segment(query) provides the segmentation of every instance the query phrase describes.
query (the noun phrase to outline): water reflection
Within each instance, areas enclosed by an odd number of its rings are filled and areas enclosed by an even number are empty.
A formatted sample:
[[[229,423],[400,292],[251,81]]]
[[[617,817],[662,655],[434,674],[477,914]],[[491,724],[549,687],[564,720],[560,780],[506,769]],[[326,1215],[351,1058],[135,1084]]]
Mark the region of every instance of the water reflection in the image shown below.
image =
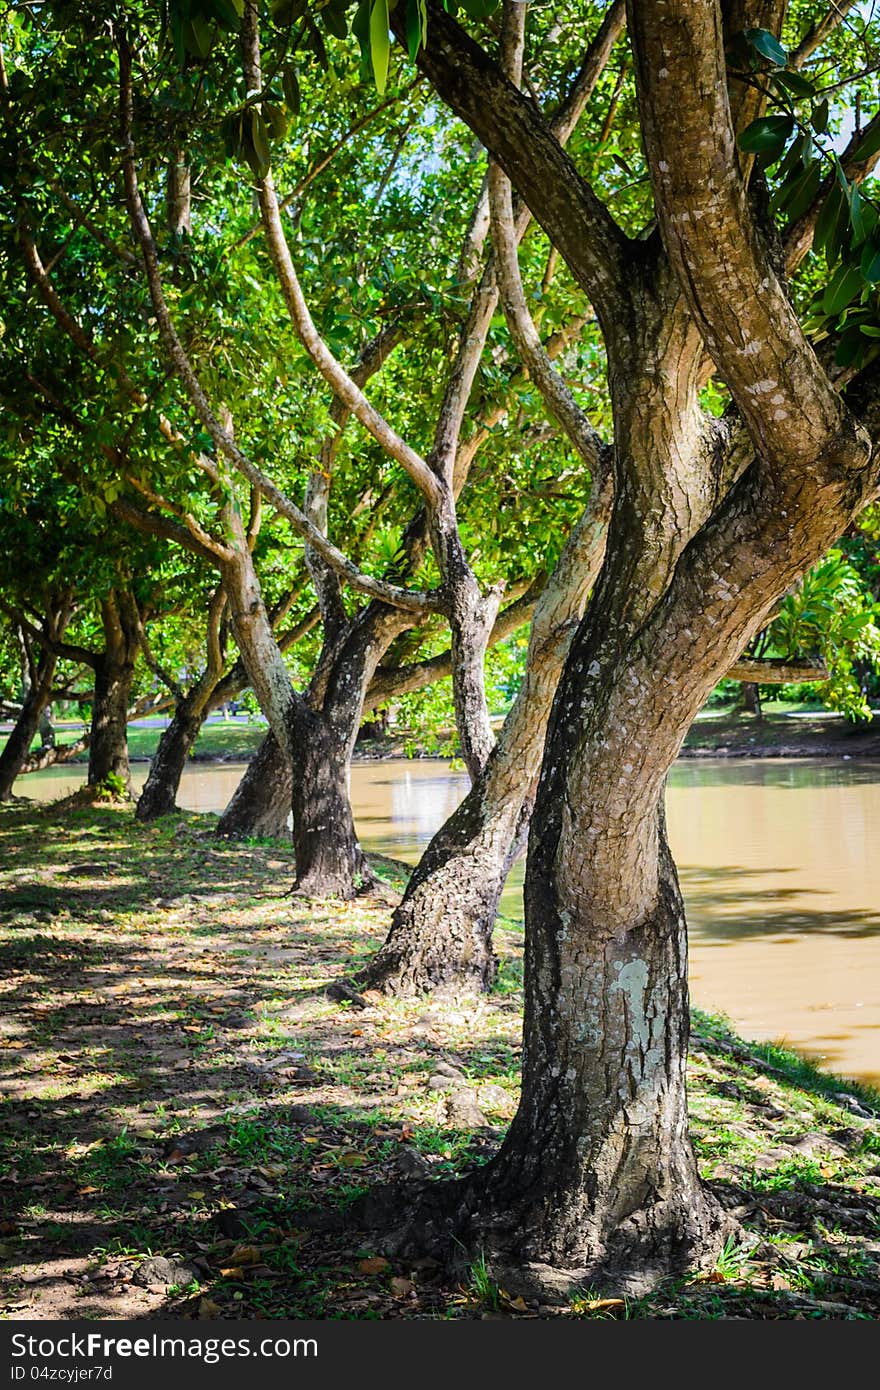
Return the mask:
[[[692,994],[699,1007],[726,1012],[744,1036],[785,1041],[842,1073],[880,1082],[880,859],[875,828],[880,822],[880,764],[853,761],[699,760],[678,762],[671,773],[667,798],[669,832],[688,908]],[[415,864],[432,834],[467,792],[467,777],[434,760],[357,763],[353,769],[352,792],[359,831],[367,847]],[[182,781],[181,804],[197,811],[221,810],[241,777],[242,765],[192,765]],[[83,771],[63,767],[22,780],[15,790],[49,799],[64,795],[81,782]],[[515,866],[501,906],[508,915],[522,916],[522,862]],[[135,784],[142,785],[147,768],[135,767]]]

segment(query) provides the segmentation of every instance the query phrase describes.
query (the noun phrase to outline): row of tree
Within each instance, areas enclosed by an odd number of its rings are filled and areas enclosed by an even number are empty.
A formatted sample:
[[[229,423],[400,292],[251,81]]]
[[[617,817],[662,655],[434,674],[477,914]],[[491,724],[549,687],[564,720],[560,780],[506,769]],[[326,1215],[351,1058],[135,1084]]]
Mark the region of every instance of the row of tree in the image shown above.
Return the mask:
[[[820,646],[799,583],[877,494],[879,239],[869,176],[880,149],[878,120],[862,125],[862,102],[874,98],[874,35],[856,6],[756,0],[527,4],[467,0],[464,25],[435,1],[167,0],[167,4],[53,1],[15,8],[5,20],[0,100],[4,256],[2,597],[29,673],[18,725],[0,763],[9,788],[49,700],[89,674],[92,711],[89,781],[127,780],[124,738],[138,653],[174,711],[137,809],[145,817],[172,810],[180,773],[207,712],[250,687],[272,730],[225,821],[292,814],[298,889],[351,898],[375,882],[356,835],[348,791],[349,762],[364,713],[449,676],[458,741],[472,788],[419,863],[366,983],[402,991],[492,983],[491,929],[506,871],[529,831],[523,1102],[498,1158],[465,1186],[429,1198],[438,1229],[475,1233],[538,1263],[635,1283],[711,1252],[725,1221],[699,1180],[687,1135],[684,1069],[688,1030],[684,914],[661,811],[664,779],[693,717],[720,680],[818,675],[791,660]],[[825,644],[852,707],[862,698],[854,664],[877,654],[873,596],[855,583],[847,628]],[[519,691],[496,738],[486,702],[486,652],[530,624]],[[776,667],[758,661],[775,625]]]

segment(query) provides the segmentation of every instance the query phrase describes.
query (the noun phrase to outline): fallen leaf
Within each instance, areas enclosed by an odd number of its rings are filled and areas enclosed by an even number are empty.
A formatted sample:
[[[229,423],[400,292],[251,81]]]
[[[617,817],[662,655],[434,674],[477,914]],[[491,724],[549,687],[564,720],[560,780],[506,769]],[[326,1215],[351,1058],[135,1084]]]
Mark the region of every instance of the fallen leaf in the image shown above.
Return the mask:
[[[524,1298],[520,1295],[510,1300],[509,1306],[513,1309],[520,1312],[528,1311],[528,1306]]]
[[[243,1277],[244,1272],[242,1266],[231,1266],[221,1268],[219,1272],[222,1277],[233,1278],[239,1279]]]
[[[606,1298],[604,1299],[596,1299],[588,1301],[585,1306],[588,1310],[593,1311],[605,1309],[620,1308],[625,1308],[624,1300],[619,1298]]]
[[[258,1247],[251,1245],[239,1245],[233,1250],[230,1258],[235,1265],[251,1265],[259,1263],[261,1259],[261,1253]]]
[[[390,1264],[388,1260],[382,1257],[372,1257],[361,1260],[358,1264],[358,1268],[359,1272],[370,1275],[383,1273],[390,1268]]]
[[[199,1318],[215,1318],[221,1316],[222,1312],[221,1306],[215,1302],[207,1298],[201,1298],[198,1308]]]
[[[403,1297],[407,1296],[415,1290],[415,1284],[409,1279],[402,1277],[393,1277],[390,1281],[389,1287],[392,1293],[398,1297]]]
[[[96,1193],[101,1190],[98,1186],[92,1185],[89,1185],[78,1188],[77,1191],[78,1195],[88,1195]]]

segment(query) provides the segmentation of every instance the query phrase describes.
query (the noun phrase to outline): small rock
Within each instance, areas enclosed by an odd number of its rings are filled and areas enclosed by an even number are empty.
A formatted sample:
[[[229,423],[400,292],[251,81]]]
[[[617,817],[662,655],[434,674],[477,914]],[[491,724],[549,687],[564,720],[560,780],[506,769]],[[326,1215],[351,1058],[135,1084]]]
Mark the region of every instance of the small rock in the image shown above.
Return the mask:
[[[326,997],[337,1002],[348,1002],[354,1007],[360,1009],[367,1007],[368,1001],[350,985],[343,981],[336,981],[329,985],[325,991]]]
[[[811,1157],[815,1156],[828,1157],[840,1157],[846,1155],[846,1147],[822,1133],[807,1133],[792,1141],[790,1147],[798,1153]]]
[[[195,1271],[189,1266],[178,1261],[159,1256],[153,1256],[139,1263],[132,1280],[134,1284],[152,1291],[158,1288],[159,1292],[163,1292],[170,1286],[186,1287],[197,1277]]]
[[[464,1081],[465,1077],[462,1070],[445,1060],[441,1060],[436,1065],[436,1073],[456,1081]]]
[[[752,1167],[757,1171],[762,1171],[774,1168],[783,1163],[791,1161],[792,1151],[790,1147],[777,1147],[757,1155],[752,1162]]]
[[[412,1147],[404,1146],[395,1158],[393,1165],[395,1172],[404,1178],[421,1179],[429,1177],[431,1173],[431,1166],[425,1157]]]
[[[479,1128],[487,1126],[488,1122],[487,1118],[480,1108],[475,1092],[467,1089],[455,1089],[446,1101],[446,1117],[448,1122],[456,1127],[471,1128]]]
[[[513,1102],[511,1097],[504,1087],[495,1083],[481,1085],[479,1092],[479,1101],[482,1106],[492,1110],[507,1113],[511,1112]]]

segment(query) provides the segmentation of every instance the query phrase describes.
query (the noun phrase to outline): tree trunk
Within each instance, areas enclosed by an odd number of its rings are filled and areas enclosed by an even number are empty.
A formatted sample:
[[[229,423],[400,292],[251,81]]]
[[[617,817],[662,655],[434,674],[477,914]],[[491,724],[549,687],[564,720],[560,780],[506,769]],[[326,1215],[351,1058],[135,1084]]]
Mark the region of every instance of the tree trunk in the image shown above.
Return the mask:
[[[357,838],[350,796],[350,748],[325,717],[304,705],[294,713],[296,725],[293,738],[297,753],[292,799],[294,848],[297,872],[296,889],[306,895],[349,899],[372,888],[376,881]]]
[[[89,752],[88,785],[94,788],[105,782],[109,775],[121,780],[125,796],[131,796],[131,781],[127,737],[128,712],[139,641],[139,623],[132,596],[121,590],[112,592],[101,605],[105,642],[104,650],[93,662],[95,675]]]
[[[434,990],[451,993],[490,990],[498,964],[492,948],[492,935],[499,902],[510,868],[521,848],[531,808],[531,799],[523,799],[521,785],[493,802],[485,777],[481,777],[455,812],[433,837],[409,882],[404,899],[394,913],[388,939],[358,979],[363,986],[405,996]]]
[[[263,741],[247,768],[234,794],[219,820],[215,833],[220,837],[237,838],[259,837],[290,838],[289,823],[292,805],[292,780],[290,760],[282,751],[274,734],[270,732]]]
[[[0,800],[7,800],[12,794],[13,784],[25,764],[32,742],[40,727],[42,718],[50,700],[51,687],[56,665],[56,657],[46,654],[39,664],[38,676],[30,685],[24,698],[21,711],[0,755]]]
[[[130,796],[131,780],[127,738],[128,709],[134,672],[133,664],[118,664],[104,655],[97,660],[95,667],[95,682],[88,770],[88,785],[94,787],[104,782],[110,774],[121,779],[126,794]]]
[[[762,718],[759,688],[758,683],[745,681],[741,683],[740,695],[736,705],[737,711],[753,715],[760,719]]]
[[[185,702],[181,702],[168,726],[163,732],[150,765],[149,774],[137,803],[136,817],[139,821],[146,822],[174,813],[180,780],[190,753],[203,724],[206,711],[196,714],[190,712]]]
[[[564,810],[545,794],[533,835],[528,874],[525,1030],[521,1104],[499,1155],[478,1178],[482,1227],[490,1210],[501,1222],[500,1260],[514,1247],[518,1264],[552,1267],[559,1282],[636,1292],[713,1257],[727,1218],[702,1187],[688,1134],[685,1074],[689,1020],[684,912],[675,869],[667,847],[661,809],[654,816],[654,844],[660,888],[650,916],[625,926],[584,903],[578,918],[563,904],[558,883],[568,867],[556,858]],[[609,896],[617,894],[616,882],[605,883]]]
[[[449,992],[490,989],[497,968],[491,942],[500,896],[527,831],[551,705],[570,643],[604,555],[609,488],[600,488],[571,533],[535,610],[522,685],[489,758],[464,801],[434,836],[410,880],[404,899],[394,914],[387,942],[359,978],[365,986],[399,994],[413,994],[437,989]]]

